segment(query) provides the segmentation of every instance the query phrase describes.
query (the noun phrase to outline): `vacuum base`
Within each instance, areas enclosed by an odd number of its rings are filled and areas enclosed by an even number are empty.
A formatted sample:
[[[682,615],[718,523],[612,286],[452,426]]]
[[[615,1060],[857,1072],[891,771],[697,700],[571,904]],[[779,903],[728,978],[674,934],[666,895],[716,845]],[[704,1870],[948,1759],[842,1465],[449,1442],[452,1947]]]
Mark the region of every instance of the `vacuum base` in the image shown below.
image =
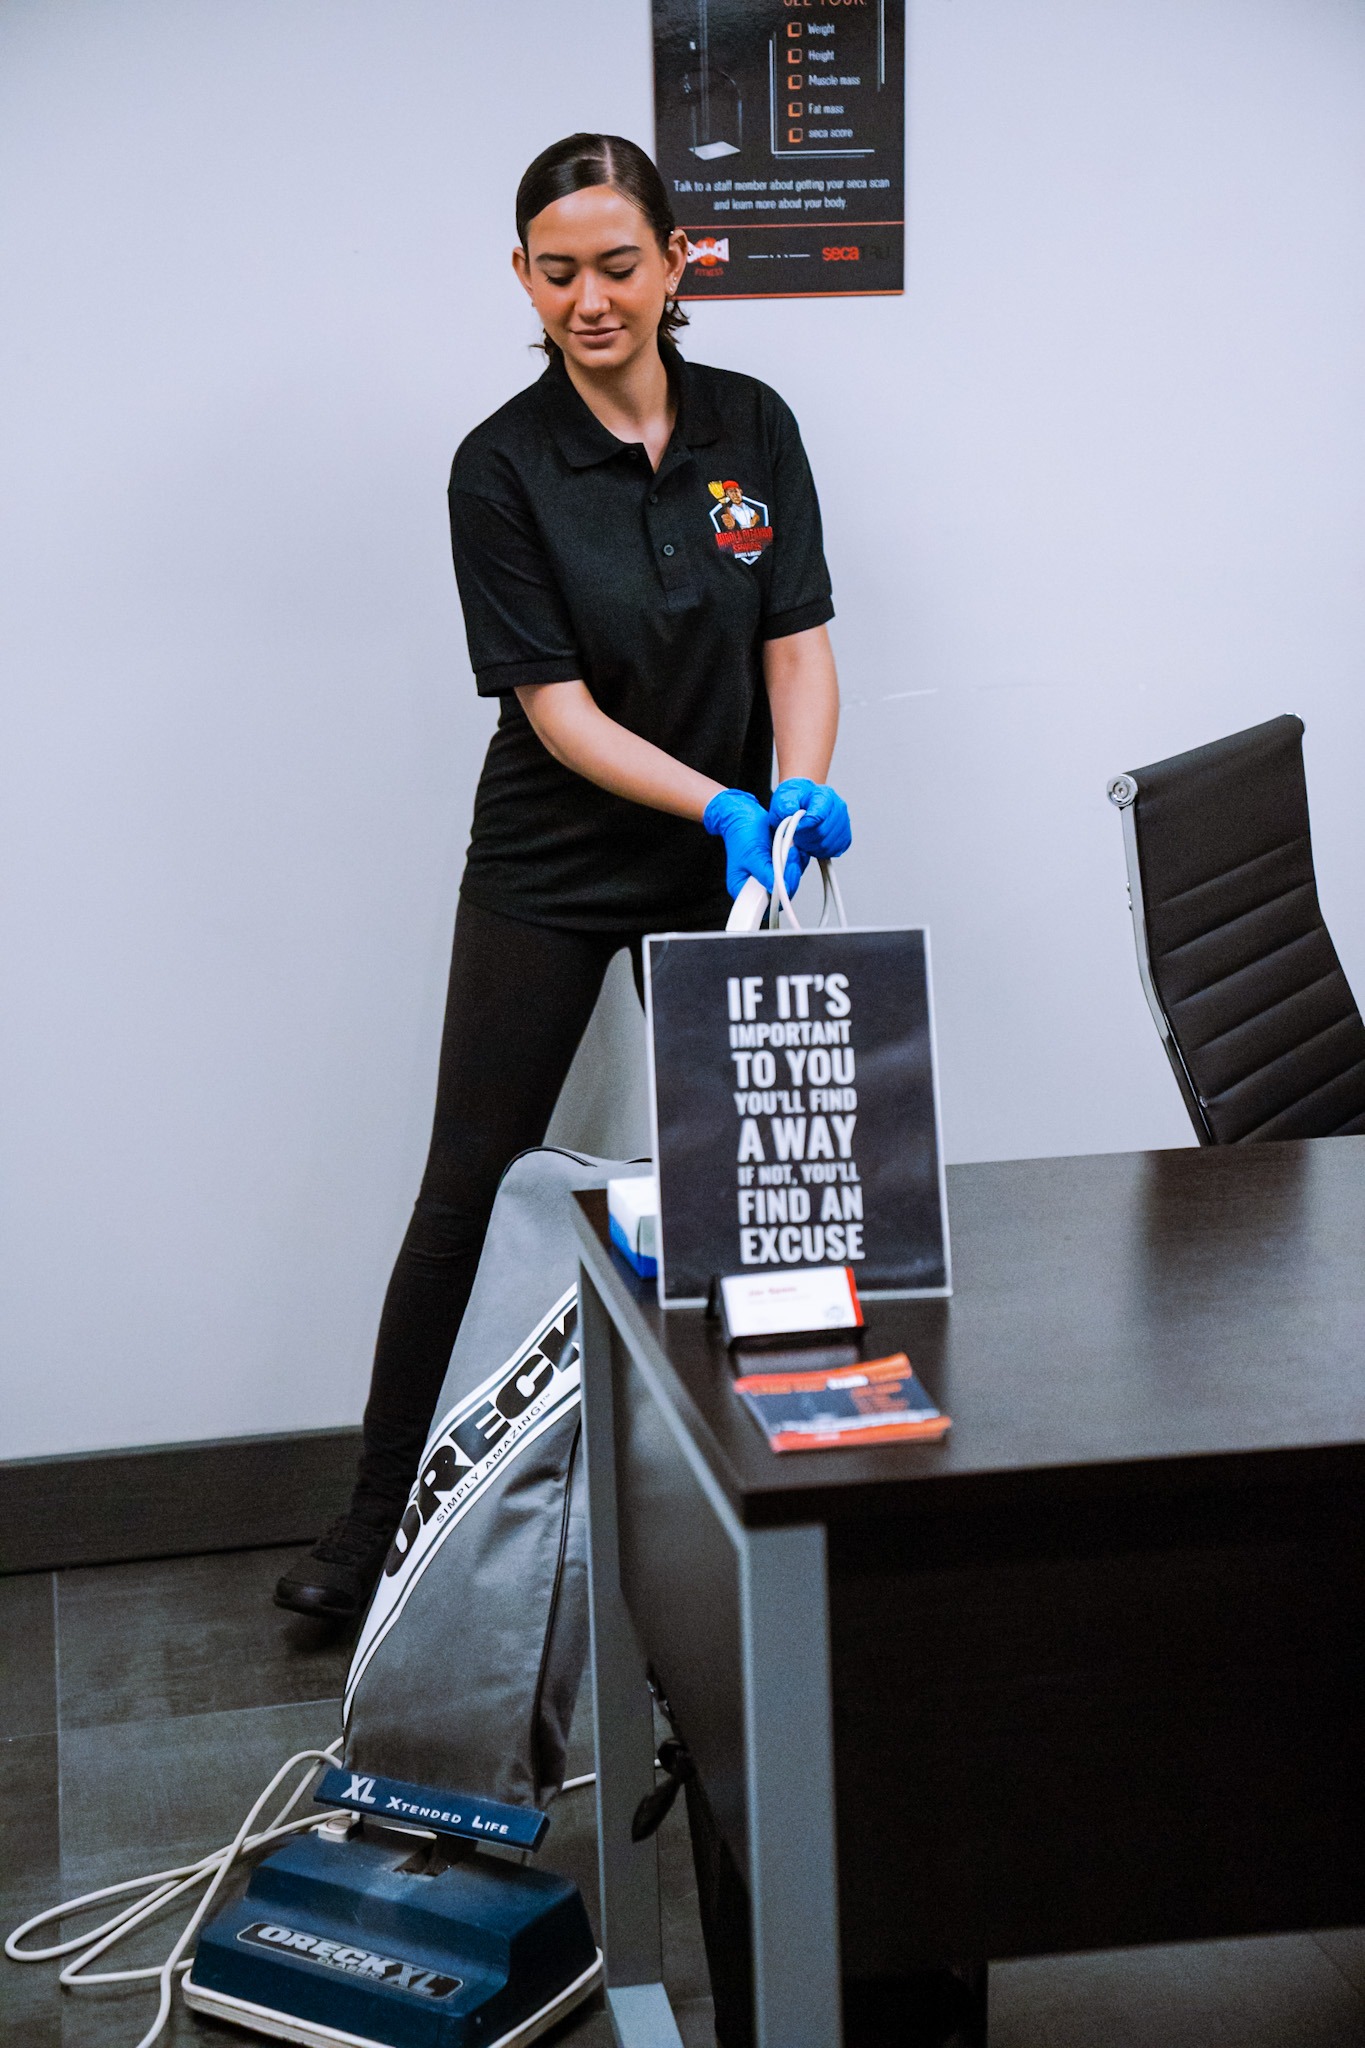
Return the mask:
[[[257,1866],[242,1897],[227,1903],[203,1926],[184,1991],[189,2005],[280,2040],[338,2048],[517,2048],[534,2040],[591,1992],[601,1976],[601,1960],[581,1896],[571,1880],[486,1853],[369,1825],[341,1840],[313,1832],[282,1845]]]
[[[389,2044],[371,2037],[345,2032],[258,2005],[223,1992],[196,1986],[191,1972],[181,1985],[187,2005],[209,2016],[270,2037],[310,2048],[389,2048]],[[602,1958],[599,1950],[595,1962],[544,2007],[488,2044],[485,2048],[523,2048],[542,2036],[597,1990],[602,1979]]]

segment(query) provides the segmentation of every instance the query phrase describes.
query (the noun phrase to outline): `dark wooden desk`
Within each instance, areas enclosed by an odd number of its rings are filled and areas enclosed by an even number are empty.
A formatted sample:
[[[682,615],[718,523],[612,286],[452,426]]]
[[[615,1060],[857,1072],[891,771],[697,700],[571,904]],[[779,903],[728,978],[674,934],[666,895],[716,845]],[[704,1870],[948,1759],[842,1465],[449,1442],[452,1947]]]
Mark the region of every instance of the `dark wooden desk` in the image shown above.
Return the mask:
[[[629,1813],[654,1776],[642,1668],[652,1665],[672,1701],[753,1898],[756,1991],[763,2048],[830,2048],[839,2041],[839,1974],[1365,1921],[1365,1491],[1365,1138],[982,1165],[948,1175],[957,1295],[949,1302],[868,1304],[867,1356],[903,1348],[956,1426],[943,1444],[774,1457],[735,1398],[716,1329],[694,1310],[665,1314],[608,1245],[603,1196],[579,1196],[606,1957],[613,2017],[627,2048],[675,2039],[661,1994],[651,1850],[629,1845]]]

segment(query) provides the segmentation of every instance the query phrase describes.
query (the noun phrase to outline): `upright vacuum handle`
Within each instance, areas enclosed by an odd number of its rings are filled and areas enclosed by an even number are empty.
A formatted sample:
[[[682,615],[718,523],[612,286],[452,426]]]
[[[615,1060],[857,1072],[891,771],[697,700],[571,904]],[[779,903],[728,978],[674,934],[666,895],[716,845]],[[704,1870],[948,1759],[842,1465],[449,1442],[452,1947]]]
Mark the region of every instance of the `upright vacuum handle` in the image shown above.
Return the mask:
[[[750,876],[735,899],[725,928],[727,932],[752,932],[761,929],[768,912],[769,894],[756,877]]]
[[[805,812],[798,810],[782,820],[773,835],[773,861],[777,888],[772,898],[755,877],[750,877],[734,900],[725,929],[729,933],[747,933],[761,930],[766,916],[770,929],[778,929],[780,911],[785,910],[791,927],[801,929],[785,884],[785,865],[795,832]],[[820,860],[823,894],[820,926],[835,922],[845,928],[847,917],[831,861]]]

